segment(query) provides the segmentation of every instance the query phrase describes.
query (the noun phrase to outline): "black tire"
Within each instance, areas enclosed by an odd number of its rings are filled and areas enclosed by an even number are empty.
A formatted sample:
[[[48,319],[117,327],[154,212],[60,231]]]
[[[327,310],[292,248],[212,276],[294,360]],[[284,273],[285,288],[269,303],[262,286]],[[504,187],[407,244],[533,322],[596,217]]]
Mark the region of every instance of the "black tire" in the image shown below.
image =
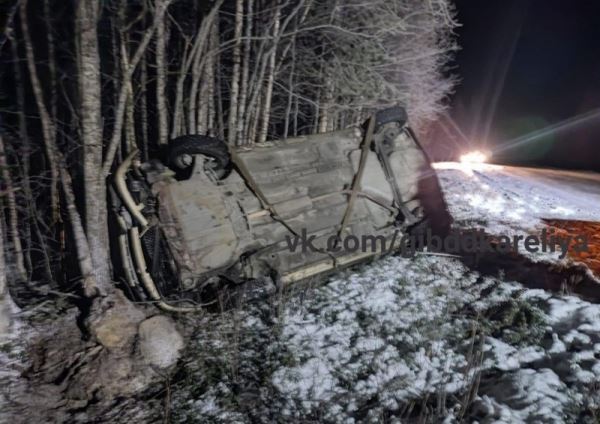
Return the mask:
[[[407,123],[408,117],[406,112],[404,108],[400,106],[395,106],[389,108],[378,111],[375,115],[375,122],[374,133],[376,133],[385,125],[389,123],[396,122],[402,127]],[[364,125],[365,131],[368,126],[368,121]]]
[[[183,170],[193,165],[186,165],[182,164],[180,158],[183,155],[188,155],[201,154],[213,159],[219,169],[225,169],[229,166],[230,160],[230,156],[226,144],[220,139],[212,137],[200,135],[184,135],[171,140],[169,144],[168,161],[169,167],[176,171]]]

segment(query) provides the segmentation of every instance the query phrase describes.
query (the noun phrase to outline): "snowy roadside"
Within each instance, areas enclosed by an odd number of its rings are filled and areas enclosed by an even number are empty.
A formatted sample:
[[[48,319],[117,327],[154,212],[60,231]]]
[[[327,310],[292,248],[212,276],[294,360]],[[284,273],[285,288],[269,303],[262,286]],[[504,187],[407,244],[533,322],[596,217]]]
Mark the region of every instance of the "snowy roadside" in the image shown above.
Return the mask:
[[[527,289],[517,282],[481,276],[451,257],[418,256],[413,260],[393,256],[331,277],[327,284],[295,294],[272,305],[255,305],[207,319],[198,325],[181,374],[172,384],[173,417],[176,422],[366,422],[399,422],[404,420],[503,422],[596,422],[600,409],[600,306],[574,297]],[[541,213],[570,214],[558,207],[560,201],[533,187],[516,184],[512,193],[502,188],[507,181],[494,181],[478,176],[442,171],[440,177],[451,211],[460,226],[480,226],[490,232],[511,234],[539,229]]]
[[[315,422],[393,422],[422,418],[429,422],[466,420],[483,422],[567,422],[588,418],[592,422],[598,408],[596,389],[600,379],[600,307],[572,297],[555,296],[541,290],[528,290],[516,283],[481,277],[453,258],[421,256],[413,260],[396,257],[390,257],[356,271],[339,274],[326,285],[294,296],[273,307],[265,305],[245,308],[202,323],[189,349],[182,379],[173,382],[173,412],[175,421],[232,422],[310,421]]]
[[[523,236],[530,234],[540,235],[541,231],[549,227],[541,219],[568,219],[600,222],[600,174],[591,173],[523,168],[483,164],[470,167],[454,162],[443,162],[434,164],[450,211],[458,227],[471,228],[481,228],[492,235]],[[529,252],[524,247],[524,240],[519,241],[519,253],[535,261],[545,261],[555,263],[567,263],[568,259],[560,259],[560,248],[555,252]]]

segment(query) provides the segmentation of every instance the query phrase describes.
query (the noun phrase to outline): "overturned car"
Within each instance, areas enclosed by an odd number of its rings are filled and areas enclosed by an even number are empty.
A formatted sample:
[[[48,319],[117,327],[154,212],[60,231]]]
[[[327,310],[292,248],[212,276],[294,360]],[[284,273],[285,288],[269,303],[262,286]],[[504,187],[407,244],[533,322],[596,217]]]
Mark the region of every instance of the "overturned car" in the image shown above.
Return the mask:
[[[385,243],[373,243],[370,249],[345,249],[340,243],[346,237],[389,241],[391,247],[397,235],[429,228],[436,233],[448,231],[449,219],[438,182],[427,157],[407,123],[404,108],[396,107],[378,112],[363,125],[339,131],[265,143],[248,148],[228,146],[218,139],[199,135],[182,136],[170,141],[167,157],[141,163],[133,151],[120,165],[115,175],[115,209],[120,257],[124,278],[132,296],[154,302],[162,309],[178,312],[201,310],[207,303],[223,301],[222,292],[250,297],[270,293],[284,286],[389,253]],[[292,247],[305,238],[310,238],[311,249]]]

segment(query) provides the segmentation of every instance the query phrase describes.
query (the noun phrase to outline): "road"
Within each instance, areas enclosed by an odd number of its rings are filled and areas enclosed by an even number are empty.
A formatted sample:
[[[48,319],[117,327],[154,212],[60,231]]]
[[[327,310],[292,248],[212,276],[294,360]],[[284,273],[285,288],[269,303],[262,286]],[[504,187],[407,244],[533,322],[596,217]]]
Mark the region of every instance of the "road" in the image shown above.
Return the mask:
[[[591,172],[480,164],[469,165],[453,162],[440,162],[434,164],[451,210],[457,214],[456,218],[461,219],[466,215],[472,217],[485,217],[493,221],[498,220],[528,227],[532,224],[531,220],[538,220],[542,218],[600,221],[600,174]]]
[[[505,178],[518,180],[526,185],[528,184],[531,190],[544,192],[558,199],[564,199],[566,203],[565,207],[574,207],[583,211],[588,210],[593,213],[593,216],[600,212],[600,174],[591,172],[561,170],[537,168],[531,168],[507,166],[502,166],[497,168],[492,167],[487,171],[482,171],[482,175],[488,175],[492,178],[497,175],[501,175]]]

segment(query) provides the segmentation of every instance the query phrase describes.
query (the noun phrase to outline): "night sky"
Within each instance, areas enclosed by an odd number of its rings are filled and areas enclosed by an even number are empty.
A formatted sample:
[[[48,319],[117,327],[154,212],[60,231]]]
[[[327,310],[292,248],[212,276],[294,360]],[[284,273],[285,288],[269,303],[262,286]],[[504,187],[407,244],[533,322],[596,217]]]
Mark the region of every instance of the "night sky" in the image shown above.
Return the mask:
[[[567,168],[600,169],[600,2],[589,0],[515,0],[501,1],[457,0],[458,18],[462,25],[457,31],[461,51],[457,53],[453,71],[461,80],[452,99],[450,114],[464,133],[464,138],[454,129],[455,142],[444,144],[453,145],[460,144],[462,149],[468,148],[467,141],[474,147],[486,146],[495,153],[494,158],[497,162]],[[507,149],[511,141],[546,127],[582,115],[583,119],[569,127],[523,143],[517,148]]]

